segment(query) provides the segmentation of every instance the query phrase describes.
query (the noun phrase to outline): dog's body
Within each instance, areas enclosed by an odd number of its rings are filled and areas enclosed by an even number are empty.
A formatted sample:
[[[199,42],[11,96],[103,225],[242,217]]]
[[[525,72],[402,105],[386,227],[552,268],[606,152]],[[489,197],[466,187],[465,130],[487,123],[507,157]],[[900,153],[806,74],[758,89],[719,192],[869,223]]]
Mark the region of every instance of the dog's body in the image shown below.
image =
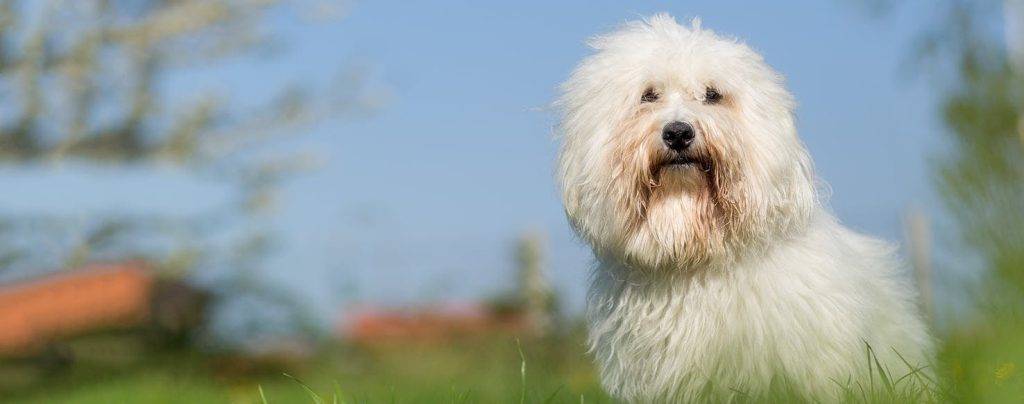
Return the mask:
[[[564,86],[560,177],[567,214],[577,234],[590,243],[599,261],[588,302],[590,342],[600,367],[604,385],[613,395],[628,401],[671,401],[763,393],[779,384],[809,398],[835,399],[841,387],[868,386],[878,364],[895,376],[911,373],[930,358],[931,341],[914,302],[916,295],[885,244],[853,233],[837,223],[816,196],[811,160],[797,137],[792,115],[793,103],[779,76],[750,48],[702,29],[679,26],[671,17],[659,15],[593,41],[597,53],[584,60]]]
[[[900,352],[909,363],[921,364],[930,341],[915,310],[910,287],[901,281],[885,245],[852,233],[824,215],[814,220],[806,233],[772,248],[766,255],[730,266],[698,273],[682,273],[674,276],[638,274],[613,262],[604,262],[597,271],[590,297],[590,340],[602,371],[604,385],[616,396],[629,401],[693,400],[708,393],[718,396],[736,391],[751,394],[765,393],[774,381],[809,397],[832,399],[842,386],[858,390],[857,380],[867,389],[868,343],[891,374],[899,377],[911,372],[893,350]]]

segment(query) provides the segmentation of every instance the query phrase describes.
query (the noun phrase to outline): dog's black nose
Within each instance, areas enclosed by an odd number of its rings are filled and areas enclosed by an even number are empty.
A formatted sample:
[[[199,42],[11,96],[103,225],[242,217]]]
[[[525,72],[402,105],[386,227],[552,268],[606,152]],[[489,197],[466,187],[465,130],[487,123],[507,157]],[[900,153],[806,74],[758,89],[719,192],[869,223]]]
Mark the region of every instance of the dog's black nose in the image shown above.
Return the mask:
[[[675,151],[682,151],[689,147],[695,136],[693,128],[690,124],[684,122],[676,121],[665,125],[662,136],[664,142],[667,147]]]

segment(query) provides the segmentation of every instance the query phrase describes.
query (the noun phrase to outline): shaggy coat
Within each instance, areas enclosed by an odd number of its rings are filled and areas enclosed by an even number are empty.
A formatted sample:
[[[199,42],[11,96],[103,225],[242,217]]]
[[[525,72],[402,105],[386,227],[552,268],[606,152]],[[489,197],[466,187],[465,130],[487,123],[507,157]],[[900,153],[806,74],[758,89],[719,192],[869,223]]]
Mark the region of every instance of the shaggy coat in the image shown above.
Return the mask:
[[[658,15],[590,40],[595,53],[583,60],[563,86],[559,176],[566,213],[577,235],[590,244],[598,260],[588,300],[589,341],[607,391],[629,402],[682,401],[763,393],[782,382],[806,398],[834,400],[841,386],[867,385],[879,365],[896,377],[916,371],[931,358],[931,340],[914,301],[917,295],[886,244],[854,233],[837,223],[818,197],[811,159],[797,135],[793,116],[794,102],[780,76],[746,45],[701,28],[698,20],[686,28],[667,15]],[[663,130],[671,122],[686,122],[696,134],[692,144],[682,152],[666,146]]]

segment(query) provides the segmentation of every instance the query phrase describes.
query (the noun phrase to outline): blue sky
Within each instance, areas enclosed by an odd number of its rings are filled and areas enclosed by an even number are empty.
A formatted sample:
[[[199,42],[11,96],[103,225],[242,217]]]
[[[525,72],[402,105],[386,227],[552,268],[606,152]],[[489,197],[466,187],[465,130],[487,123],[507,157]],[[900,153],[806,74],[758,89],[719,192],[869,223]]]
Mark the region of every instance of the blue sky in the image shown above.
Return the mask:
[[[487,296],[512,286],[511,243],[523,231],[542,231],[548,239],[547,268],[569,307],[580,308],[591,258],[587,249],[572,238],[562,212],[553,182],[552,168],[557,146],[552,130],[556,118],[550,107],[558,85],[587,51],[582,41],[628,20],[666,10],[681,20],[700,15],[707,28],[744,39],[785,76],[798,101],[798,127],[816,162],[819,176],[831,185],[831,206],[843,222],[859,230],[897,242],[901,241],[900,214],[916,204],[937,215],[927,160],[941,148],[942,130],[934,112],[939,92],[907,66],[914,38],[929,17],[927,2],[915,2],[884,18],[872,18],[858,0],[770,2],[709,1],[655,2],[567,1],[563,2],[393,1],[352,2],[338,22],[309,24],[288,13],[271,17],[269,28],[287,48],[272,59],[245,60],[196,76],[240,99],[259,98],[280,83],[296,79],[327,80],[345,66],[362,66],[372,71],[371,89],[387,96],[387,102],[369,116],[330,118],[296,141],[296,147],[315,151],[325,163],[289,184],[273,219],[283,245],[266,265],[266,279],[296,291],[328,318],[338,308],[356,301],[403,303]],[[144,174],[56,167],[40,170],[0,170],[0,187],[20,191],[0,199],[0,210],[28,213],[56,211],[77,215],[126,210],[180,213],[200,210],[225,195],[222,189],[163,168],[152,169],[162,180],[154,181]],[[68,188],[81,190],[74,206],[65,203]]]

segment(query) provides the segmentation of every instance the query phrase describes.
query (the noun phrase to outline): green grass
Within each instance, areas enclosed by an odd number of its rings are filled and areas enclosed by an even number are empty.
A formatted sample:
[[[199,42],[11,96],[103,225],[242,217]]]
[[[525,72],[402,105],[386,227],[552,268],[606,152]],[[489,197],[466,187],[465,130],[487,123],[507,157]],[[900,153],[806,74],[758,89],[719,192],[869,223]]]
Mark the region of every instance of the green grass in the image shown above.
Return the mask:
[[[610,402],[599,386],[579,340],[523,341],[521,348],[513,337],[496,337],[487,339],[465,340],[450,344],[410,344],[369,349],[349,347],[333,347],[307,363],[284,366],[264,365],[260,371],[241,375],[210,360],[188,355],[168,355],[149,359],[133,368],[116,370],[84,369],[47,377],[43,383],[31,388],[4,395],[4,403],[106,403],[121,402],[146,403],[438,403],[578,403],[582,401],[589,403]]]
[[[7,403],[181,403],[533,403],[589,403],[612,402],[599,388],[595,373],[579,338],[521,341],[505,335],[443,344],[419,343],[364,348],[339,346],[329,348],[307,362],[269,362],[245,365],[191,353],[169,353],[150,355],[136,364],[77,364],[70,370],[43,376],[40,383],[14,391],[0,392],[0,401]],[[894,403],[920,402],[993,403],[1024,403],[1024,325],[1003,323],[996,327],[976,327],[955,333],[942,344],[934,372],[940,379],[933,381],[920,371],[900,374],[883,373],[875,384],[837,383],[847,402]],[[731,402],[800,402],[784,382],[760,397],[737,392]],[[871,360],[873,352],[867,351],[866,360]],[[914,386],[928,385],[926,390]]]
[[[1009,316],[991,320],[984,324],[958,330],[948,337],[939,355],[940,372],[945,378],[943,393],[951,401],[967,403],[983,402],[988,403],[1024,403],[1024,324],[1019,316]]]

